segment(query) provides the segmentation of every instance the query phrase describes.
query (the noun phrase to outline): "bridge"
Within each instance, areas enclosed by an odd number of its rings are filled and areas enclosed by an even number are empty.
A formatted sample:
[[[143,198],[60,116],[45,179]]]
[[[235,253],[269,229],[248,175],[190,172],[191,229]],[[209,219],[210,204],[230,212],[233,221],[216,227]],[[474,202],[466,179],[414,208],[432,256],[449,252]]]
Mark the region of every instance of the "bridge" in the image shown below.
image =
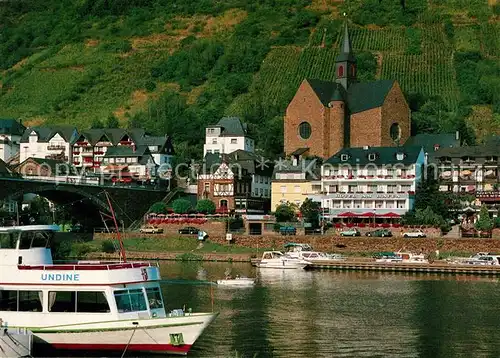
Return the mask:
[[[0,178],[0,200],[9,200],[18,201],[22,200],[24,194],[32,193],[44,197],[65,209],[85,227],[103,226],[101,213],[110,214],[110,210],[106,196],[108,194],[117,218],[122,225],[127,227],[143,216],[154,202],[163,201],[169,193],[168,188],[159,188],[151,185],[147,186],[133,185],[117,185],[88,182],[81,180],[77,182],[73,180],[61,180],[57,178],[33,178],[6,176]]]

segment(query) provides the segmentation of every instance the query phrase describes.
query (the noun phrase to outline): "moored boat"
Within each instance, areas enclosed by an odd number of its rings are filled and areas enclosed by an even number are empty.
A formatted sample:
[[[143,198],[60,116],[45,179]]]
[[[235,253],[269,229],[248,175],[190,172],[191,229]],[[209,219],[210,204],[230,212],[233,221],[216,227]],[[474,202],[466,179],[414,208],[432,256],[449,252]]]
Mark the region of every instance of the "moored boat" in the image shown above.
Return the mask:
[[[237,287],[250,287],[255,285],[256,281],[256,280],[252,278],[242,277],[237,277],[233,278],[228,278],[217,280],[217,284],[220,286]]]
[[[34,334],[34,343],[48,345],[56,349],[81,350],[89,351],[96,350],[154,352],[185,355],[205,329],[216,317],[217,313],[194,313],[190,310],[180,309],[166,312],[160,285],[159,266],[148,262],[127,262],[123,252],[121,262],[79,262],[68,264],[54,264],[49,245],[58,227],[37,225],[0,228],[0,316],[10,329],[28,329]]]
[[[311,264],[311,262],[287,255],[286,255],[279,251],[268,251],[264,252],[260,261],[256,263],[256,266],[260,268],[266,268],[289,269],[295,269],[304,268]]]
[[[317,261],[324,261],[333,260],[337,261],[346,259],[343,255],[337,254],[330,254],[322,252],[314,251],[309,244],[293,243],[288,243],[284,245],[285,250],[285,254],[293,258],[296,258],[312,262]]]

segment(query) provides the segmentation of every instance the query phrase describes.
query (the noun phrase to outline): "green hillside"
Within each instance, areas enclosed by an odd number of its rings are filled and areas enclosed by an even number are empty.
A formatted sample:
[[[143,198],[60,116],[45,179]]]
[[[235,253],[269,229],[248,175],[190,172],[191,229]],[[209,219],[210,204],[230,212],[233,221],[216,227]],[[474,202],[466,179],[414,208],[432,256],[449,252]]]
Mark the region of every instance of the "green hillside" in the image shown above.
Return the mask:
[[[24,2],[4,2],[0,8],[0,117],[19,117],[29,124],[54,123],[71,123],[81,128],[105,124],[110,116],[116,116],[124,127],[141,126],[153,134],[173,134],[178,151],[184,159],[200,156],[204,125],[215,123],[222,115],[239,115],[249,122],[260,147],[269,155],[281,152],[283,112],[301,81],[307,77],[333,80],[334,58],[344,19],[340,14],[348,13],[353,46],[357,53],[361,80],[393,78],[399,81],[413,108],[414,132],[462,131],[465,136],[481,139],[484,134],[500,133],[500,5],[494,0],[351,0],[347,2],[336,0],[173,0],[126,0],[109,2],[105,0],[55,1],[28,0]]]

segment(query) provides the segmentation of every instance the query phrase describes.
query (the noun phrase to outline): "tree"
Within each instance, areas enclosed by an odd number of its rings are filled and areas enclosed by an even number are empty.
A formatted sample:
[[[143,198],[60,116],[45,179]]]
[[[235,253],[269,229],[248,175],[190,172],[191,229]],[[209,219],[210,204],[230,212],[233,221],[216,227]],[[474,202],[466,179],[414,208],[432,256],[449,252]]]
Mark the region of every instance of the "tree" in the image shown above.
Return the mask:
[[[191,208],[191,202],[185,199],[175,199],[177,200],[173,201],[172,206],[174,213],[181,214],[183,214],[188,213]]]
[[[211,214],[215,213],[216,207],[215,203],[212,201],[208,199],[202,199],[197,202],[196,209],[199,213],[210,214]]]
[[[162,202],[156,202],[150,207],[149,211],[153,213],[160,214],[166,214],[167,212],[167,207],[166,203]]]
[[[279,222],[295,221],[297,206],[294,204],[290,203],[286,202],[288,203],[284,203],[277,206],[275,212],[276,221]]]
[[[100,119],[94,118],[92,121],[91,125],[91,129],[100,129],[104,128],[104,125]]]
[[[320,204],[319,203],[314,201],[309,198],[306,198],[302,204],[300,208],[300,211],[305,221],[311,223],[313,227],[318,227],[319,225]]]
[[[107,119],[106,122],[106,128],[118,128],[119,126],[119,122],[117,118],[112,114],[110,114]]]
[[[480,211],[479,216],[479,218],[475,224],[475,226],[476,230],[480,231],[484,231],[486,232],[491,231],[494,225],[494,223],[489,215],[487,207],[483,204]]]

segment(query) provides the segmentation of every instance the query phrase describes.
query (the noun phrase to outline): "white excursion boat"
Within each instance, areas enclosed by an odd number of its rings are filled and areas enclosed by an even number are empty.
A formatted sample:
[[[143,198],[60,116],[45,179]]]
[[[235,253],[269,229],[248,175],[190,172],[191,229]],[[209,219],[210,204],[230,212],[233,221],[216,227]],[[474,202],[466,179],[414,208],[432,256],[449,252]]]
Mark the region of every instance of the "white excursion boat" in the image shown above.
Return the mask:
[[[159,266],[146,262],[127,262],[122,249],[122,262],[80,262],[72,264],[54,264],[49,246],[58,226],[34,226],[0,227],[0,316],[9,329],[27,329],[33,333],[35,345],[45,344],[57,349],[96,351],[106,350],[115,351],[156,352],[185,355],[205,329],[216,317],[217,313],[194,313],[180,309],[166,313],[160,285]]]
[[[308,244],[292,243],[288,243],[284,245],[287,255],[293,258],[296,258],[308,261],[316,261],[337,260],[337,261],[346,259],[343,255],[337,254],[328,254],[323,252],[313,251],[312,247]]]
[[[268,268],[289,269],[293,269],[304,268],[311,264],[311,262],[287,255],[286,255],[279,251],[267,251],[264,252],[260,261],[256,265],[260,268]]]
[[[30,357],[32,352],[32,346],[33,342],[32,337],[32,333],[24,329],[14,328],[10,328],[2,323],[4,322],[0,317],[0,357],[6,357],[8,358],[13,357],[17,358],[22,357]]]
[[[254,285],[255,285],[256,280],[251,278],[244,277],[240,277],[236,276],[238,277],[232,278],[228,277],[224,279],[217,280],[217,284],[221,286],[236,287],[250,287]]]

